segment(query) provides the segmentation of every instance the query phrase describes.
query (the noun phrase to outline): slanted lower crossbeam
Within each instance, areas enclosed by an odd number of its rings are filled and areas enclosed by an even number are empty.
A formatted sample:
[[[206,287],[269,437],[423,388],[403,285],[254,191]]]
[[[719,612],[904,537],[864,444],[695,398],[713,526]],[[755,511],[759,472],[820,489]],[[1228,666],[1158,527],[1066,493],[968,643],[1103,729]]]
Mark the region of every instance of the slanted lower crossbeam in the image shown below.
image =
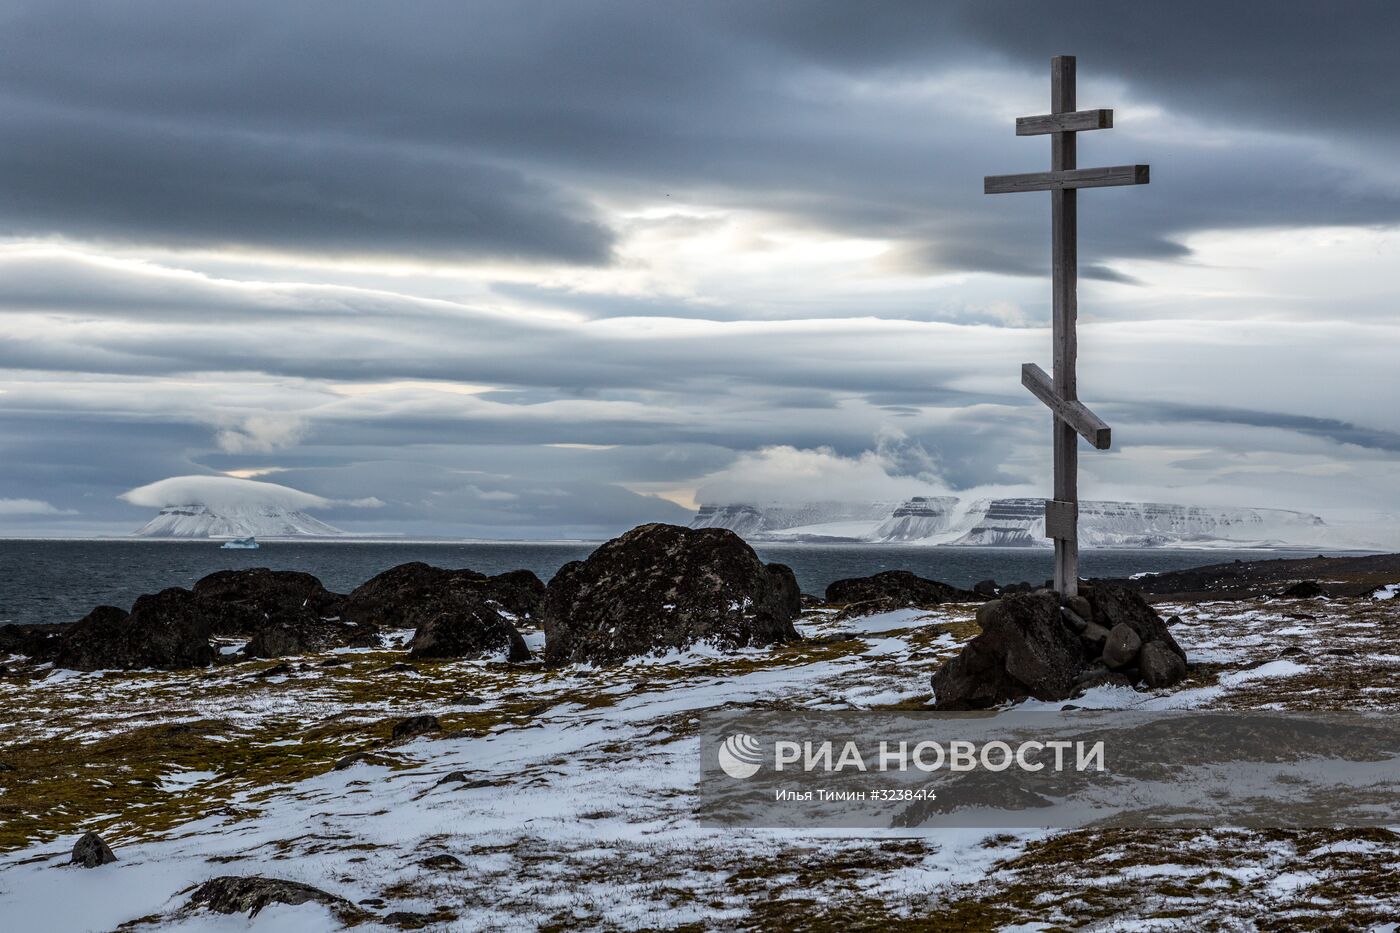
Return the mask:
[[[1067,424],[1097,449],[1104,450],[1111,446],[1111,428],[1078,400],[1064,399],[1057,394],[1050,376],[1040,367],[1033,363],[1025,363],[1022,368],[1022,384],[1049,408],[1059,420]]]

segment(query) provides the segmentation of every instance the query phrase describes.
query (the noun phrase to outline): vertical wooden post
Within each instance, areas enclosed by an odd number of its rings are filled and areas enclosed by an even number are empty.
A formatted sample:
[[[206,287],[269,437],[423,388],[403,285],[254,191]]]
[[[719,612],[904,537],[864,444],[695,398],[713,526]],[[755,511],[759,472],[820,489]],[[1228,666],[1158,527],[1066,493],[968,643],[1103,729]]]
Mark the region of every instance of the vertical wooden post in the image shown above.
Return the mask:
[[[1053,383],[1056,393],[1066,401],[1077,401],[1077,343],[1076,330],[1077,308],[1077,191],[1072,188],[1052,190]],[[1053,414],[1054,498],[1069,505],[1074,514],[1074,537],[1054,538],[1055,562],[1054,578],[1056,591],[1063,597],[1076,596],[1078,576],[1077,509],[1077,438],[1075,428]],[[1076,108],[1076,59],[1072,56],[1055,56],[1051,62],[1051,113],[1072,113]],[[1077,168],[1076,132],[1056,132],[1051,135],[1053,173]]]

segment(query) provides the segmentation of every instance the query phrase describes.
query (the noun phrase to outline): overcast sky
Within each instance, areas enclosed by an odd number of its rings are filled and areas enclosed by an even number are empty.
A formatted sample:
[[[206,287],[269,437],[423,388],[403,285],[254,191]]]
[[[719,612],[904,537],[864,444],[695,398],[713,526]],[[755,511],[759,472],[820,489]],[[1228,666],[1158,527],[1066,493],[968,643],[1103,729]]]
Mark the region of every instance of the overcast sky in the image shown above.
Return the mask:
[[[1021,362],[1049,363],[1049,195],[983,196],[982,175],[1048,168],[1048,140],[1014,136],[1014,117],[1047,111],[1049,56],[1079,56],[1079,106],[1114,108],[1115,129],[1080,136],[1080,165],[1150,162],[1153,183],[1081,194],[1080,395],[1114,427],[1114,450],[1080,455],[1084,497],[1298,508],[1337,518],[1400,512],[1400,350],[1396,271],[1400,266],[1400,6],[1390,3],[1172,4],[501,2],[4,3],[0,21],[0,534],[126,533],[153,513],[122,494],[169,477],[221,474],[266,479],[320,500],[317,516],[351,530],[501,537],[602,536],[647,520],[684,521],[696,502],[1049,493],[1049,415],[1019,384]]]

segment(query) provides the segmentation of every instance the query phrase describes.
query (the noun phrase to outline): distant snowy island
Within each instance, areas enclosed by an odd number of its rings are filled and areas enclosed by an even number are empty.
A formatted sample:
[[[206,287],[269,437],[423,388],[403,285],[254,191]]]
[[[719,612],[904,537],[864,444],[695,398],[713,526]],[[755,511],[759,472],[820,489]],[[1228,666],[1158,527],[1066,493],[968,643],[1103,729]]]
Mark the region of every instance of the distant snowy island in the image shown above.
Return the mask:
[[[205,539],[313,537],[319,538],[344,537],[346,532],[302,511],[272,504],[225,507],[217,510],[201,503],[161,508],[159,513],[135,533],[138,537]]]
[[[765,506],[744,504],[702,505],[690,527],[725,527],[752,541],[1016,547],[1051,547],[1051,541],[1044,537],[1044,499],[1035,498],[988,498],[967,500],[956,496],[914,497],[901,503],[854,503],[828,502]],[[1080,541],[1085,547],[1160,548],[1271,548],[1340,546],[1328,525],[1317,515],[1283,509],[1190,506],[1158,503],[1089,501],[1080,503]]]

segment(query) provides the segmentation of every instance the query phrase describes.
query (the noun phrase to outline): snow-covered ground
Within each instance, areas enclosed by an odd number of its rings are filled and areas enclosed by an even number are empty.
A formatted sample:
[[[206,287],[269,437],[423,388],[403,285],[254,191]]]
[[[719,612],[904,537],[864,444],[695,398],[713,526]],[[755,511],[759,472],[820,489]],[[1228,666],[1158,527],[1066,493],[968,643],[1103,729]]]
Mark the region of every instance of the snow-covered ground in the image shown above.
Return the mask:
[[[727,654],[704,650],[611,668],[552,671],[493,662],[404,663],[394,646],[294,660],[288,674],[257,678],[272,662],[253,662],[192,673],[78,674],[48,670],[0,680],[0,760],[19,766],[1,794],[0,927],[28,932],[106,930],[144,918],[138,929],[307,931],[338,928],[339,922],[321,905],[271,906],[253,919],[183,911],[187,888],[215,875],[254,874],[306,882],[363,906],[368,930],[422,922],[432,929],[859,929],[921,921],[948,929],[1037,929],[1088,921],[1103,929],[1213,929],[1316,928],[1325,917],[1342,917],[1339,928],[1373,928],[1400,909],[1400,847],[1393,832],[1078,832],[713,830],[698,825],[694,810],[699,764],[696,714],[718,708],[911,708],[927,702],[929,674],[975,631],[969,606],[929,612],[905,610],[840,623],[829,613],[808,613],[800,645]],[[1075,703],[1106,707],[1400,708],[1400,600],[1320,600],[1162,606],[1197,665],[1189,681],[1169,693],[1102,687]],[[115,848],[120,861],[91,871],[65,865],[73,839],[95,827]],[[439,716],[446,731],[396,744],[386,742],[390,723],[421,712]],[[40,779],[38,760],[66,748],[69,774]],[[357,749],[374,752],[368,762],[331,771],[334,760]],[[156,737],[150,756],[136,738]]]

